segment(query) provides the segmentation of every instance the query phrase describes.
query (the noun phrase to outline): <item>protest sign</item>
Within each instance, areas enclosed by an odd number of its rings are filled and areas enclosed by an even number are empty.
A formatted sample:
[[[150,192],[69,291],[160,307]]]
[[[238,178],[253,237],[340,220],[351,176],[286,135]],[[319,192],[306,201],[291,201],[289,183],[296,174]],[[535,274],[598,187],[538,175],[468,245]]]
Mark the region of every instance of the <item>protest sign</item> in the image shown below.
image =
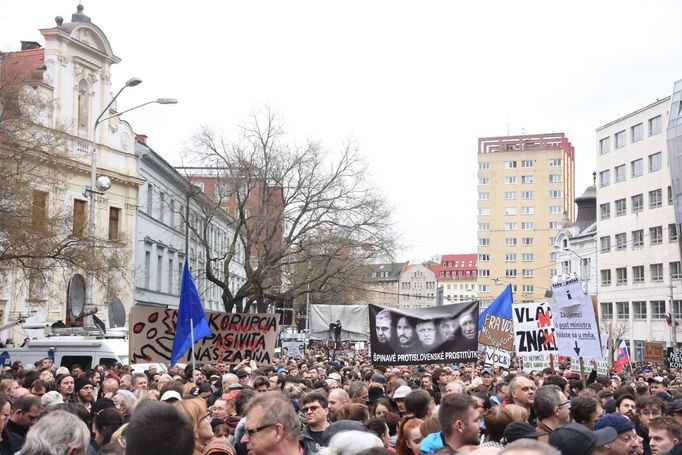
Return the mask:
[[[511,319],[507,319],[497,315],[491,314],[485,314],[483,321],[483,326],[480,332],[479,339],[479,345],[489,346],[511,352],[514,348],[513,324]]]
[[[553,353],[557,351],[557,344],[555,338],[555,329],[552,322],[552,313],[548,305],[539,303],[516,303],[513,307],[514,344],[517,355],[521,356],[526,355],[533,355],[546,352]]]
[[[585,297],[582,288],[581,280],[576,275],[571,276],[562,277],[552,282],[553,299],[555,303],[555,306],[559,307],[572,306],[580,303],[581,300]]]
[[[603,358],[595,313],[591,297],[585,295],[577,304],[569,307],[561,307],[550,302],[556,335],[555,334],[559,354],[565,356],[603,359]]]
[[[478,316],[479,305],[477,301],[472,302],[416,309],[398,309],[369,305],[371,363],[377,365],[397,365],[431,363],[458,363],[478,360]]]
[[[663,342],[659,342],[645,341],[644,360],[646,362],[661,363],[663,359],[663,350],[664,346]]]
[[[195,343],[194,348],[196,361],[200,363],[221,363],[234,364],[248,358],[260,364],[268,364],[272,362],[277,333],[277,323],[279,316],[275,314],[237,314],[217,312],[205,312],[212,335]],[[131,308],[129,325],[131,332],[129,338],[131,356],[130,363],[149,363],[154,362],[169,363],[175,332],[177,316],[177,309],[170,309],[143,307],[135,307]],[[191,356],[191,350],[188,350],[179,361],[188,362]]]
[[[551,354],[545,353],[541,354],[533,355],[525,355],[520,357],[523,372],[540,371],[551,366],[550,355]]]
[[[281,356],[294,357],[300,357],[305,355],[305,350],[304,343],[297,340],[291,341],[281,341]]]
[[[682,368],[682,348],[676,347],[668,347],[666,354],[666,366],[669,368]]]
[[[508,368],[511,364],[511,357],[512,353],[508,351],[489,346],[482,346],[483,359],[486,366],[499,366],[504,368]]]
[[[597,359],[597,372],[598,376],[608,376],[608,361],[601,359]],[[571,357],[570,372],[580,374],[580,366],[579,357]],[[586,372],[588,373],[592,370],[591,360],[593,359],[583,359],[583,364]]]

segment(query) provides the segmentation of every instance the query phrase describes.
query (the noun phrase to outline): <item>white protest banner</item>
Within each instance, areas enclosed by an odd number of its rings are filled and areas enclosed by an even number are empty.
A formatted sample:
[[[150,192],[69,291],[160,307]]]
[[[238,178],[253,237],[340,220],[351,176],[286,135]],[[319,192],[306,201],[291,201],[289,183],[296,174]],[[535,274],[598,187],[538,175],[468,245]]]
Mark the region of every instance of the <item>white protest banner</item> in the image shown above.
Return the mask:
[[[585,297],[582,289],[582,285],[580,279],[577,275],[560,277],[552,282],[553,299],[556,306],[561,307],[576,305]]]
[[[597,372],[598,376],[608,376],[608,360],[597,359]],[[570,372],[580,374],[580,366],[579,357],[571,357]],[[583,363],[585,371],[589,374],[592,368],[591,361],[593,359],[583,359]]]
[[[598,328],[591,297],[585,295],[577,304],[569,307],[561,307],[550,302],[556,335],[556,340],[559,354],[565,356],[604,359],[598,333]]]
[[[522,364],[522,370],[525,372],[537,371],[541,371],[551,366],[550,354],[539,354],[535,355],[525,355],[520,357]]]
[[[496,348],[489,346],[483,346],[482,350],[484,359],[484,364],[487,366],[499,366],[505,368],[509,368],[511,364],[511,353],[505,350]]]
[[[515,303],[512,308],[513,312],[514,335],[514,344],[516,352],[519,356],[530,355],[534,355],[544,353],[556,353],[558,350],[555,335],[555,330],[552,320],[552,313],[549,305],[538,303]]]

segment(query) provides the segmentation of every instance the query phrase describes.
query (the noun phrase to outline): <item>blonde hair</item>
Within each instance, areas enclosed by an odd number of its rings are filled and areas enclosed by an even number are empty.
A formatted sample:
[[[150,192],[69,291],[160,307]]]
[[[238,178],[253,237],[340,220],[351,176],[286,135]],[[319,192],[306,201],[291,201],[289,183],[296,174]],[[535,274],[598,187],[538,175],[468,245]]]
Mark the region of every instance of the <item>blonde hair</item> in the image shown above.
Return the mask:
[[[511,413],[513,421],[521,422],[523,421],[527,421],[529,417],[529,413],[527,409],[519,405],[513,404],[508,404],[504,407]]]
[[[192,427],[195,433],[195,441],[193,455],[201,455],[203,452],[204,446],[196,436],[196,432],[201,421],[201,420],[205,418],[207,414],[207,405],[204,399],[198,398],[193,398],[178,402],[176,406],[188,417],[192,425]]]

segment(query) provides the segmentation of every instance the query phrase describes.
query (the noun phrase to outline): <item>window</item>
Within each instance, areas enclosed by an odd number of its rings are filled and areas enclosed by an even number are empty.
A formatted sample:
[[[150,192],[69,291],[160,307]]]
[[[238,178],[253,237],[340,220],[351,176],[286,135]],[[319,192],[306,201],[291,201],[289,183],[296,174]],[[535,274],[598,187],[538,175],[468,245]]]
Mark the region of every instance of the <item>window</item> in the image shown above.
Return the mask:
[[[644,281],[644,266],[640,265],[638,266],[634,266],[632,267],[633,277],[633,283],[643,283]]]
[[[527,246],[532,246],[534,243],[534,239],[531,237],[523,237],[522,240],[522,245]]]
[[[662,166],[662,154],[663,153],[659,152],[648,156],[649,166],[649,172],[654,172],[660,170]]]
[[[676,225],[677,224],[673,223],[668,225],[669,240],[670,242],[674,242],[678,240]]]
[[[534,287],[533,285],[525,284],[523,285],[522,286],[522,292],[525,293],[533,293],[534,291]]]
[[[479,162],[479,170],[486,170],[490,169],[490,162]]]
[[[611,251],[610,250],[610,236],[605,236],[600,238],[600,242],[601,250],[602,253]]]
[[[489,216],[490,214],[490,208],[479,208],[478,211],[478,215],[481,216]]]
[[[505,208],[505,215],[517,215],[517,208],[515,207],[509,207]]]
[[[651,136],[660,133],[661,129],[662,121],[661,122],[661,117],[660,115],[655,117],[648,120],[649,132],[649,136]]]
[[[599,173],[600,180],[599,178],[600,185],[601,187],[605,187],[609,185],[610,183],[610,170],[606,170]]]
[[[144,282],[144,287],[147,289],[151,288],[150,287],[151,267],[151,252],[146,250],[145,255],[145,261]]]
[[[522,222],[521,225],[521,229],[524,230],[533,230],[534,228],[534,223],[532,222]]]
[[[633,303],[632,301],[634,319],[646,319],[647,317],[647,313],[646,302],[644,301],[634,301]]]
[[[561,183],[562,181],[562,175],[560,174],[550,174],[549,177],[549,183]]]
[[[677,262],[670,262],[669,265],[670,275],[671,279],[678,279],[682,278],[682,271],[681,264],[678,260]]]
[[[488,238],[479,238],[478,241],[478,246],[490,246],[490,239]]]
[[[505,200],[515,200],[516,198],[516,192],[512,191],[510,192],[505,192]]]
[[[549,210],[550,214],[561,214],[562,212],[562,206],[554,205],[553,205],[549,207]]]
[[[549,167],[561,167],[562,165],[562,159],[558,158],[556,159],[550,159],[549,162]]]
[[[562,190],[550,190],[549,193],[549,198],[552,199],[557,199],[562,197]]]
[[[478,289],[480,293],[486,293],[490,292],[490,285],[478,285]]]
[[[522,163],[522,168],[532,168],[534,163],[533,160],[523,160]]]
[[[616,302],[617,319],[629,319],[629,302]]]
[[[623,130],[624,131],[617,132],[614,137],[615,149],[618,149],[624,147],[626,138],[625,135],[625,131]]]
[[[489,200],[490,198],[490,193],[488,192],[479,192],[478,195],[478,199],[481,200]]]
[[[534,275],[534,270],[532,269],[522,269],[522,276],[525,277],[533,277]]]
[[[85,228],[87,224],[87,209],[86,211],[87,202],[86,201],[75,199],[73,207],[73,231],[74,235],[79,236],[83,236]]]
[[[643,175],[643,159],[640,158],[631,162],[631,177],[638,177]]]
[[[504,166],[505,169],[512,169],[517,168],[517,162],[515,161],[505,161]]]
[[[601,318],[605,320],[609,320],[613,319],[613,307],[611,302],[602,302],[601,305]]]
[[[615,201],[614,206],[615,204],[615,215],[618,216],[624,216],[626,213],[626,201],[623,197],[623,199],[619,199]]]
[[[516,253],[506,253],[505,256],[505,261],[508,262],[516,262],[517,258],[517,257]]]
[[[672,205],[673,203],[673,199],[672,188],[673,187],[669,186],[667,188],[667,197],[668,205]]]
[[[147,197],[146,212],[149,216],[153,216],[153,185],[149,183],[147,185],[147,193],[146,195]]]
[[[515,238],[505,238],[505,245],[508,246],[516,246],[517,244],[517,239]]]
[[[616,284],[619,285],[626,285],[627,283],[627,268],[623,267],[621,268],[616,268],[616,274],[617,280]]]
[[[644,246],[644,235],[643,230],[634,230],[636,231],[632,231],[632,238],[633,248],[639,248]]]
[[[657,208],[662,206],[662,189],[659,189],[655,190],[649,191],[649,208],[654,209],[652,208]]]
[[[162,281],[162,266],[163,258],[162,254],[157,256],[156,285],[156,290],[160,292],[161,291]]]
[[[599,140],[599,151],[600,155],[604,154],[609,153],[610,149],[610,137],[606,137]]]
[[[523,253],[522,256],[522,261],[527,262],[533,261],[534,257],[534,254],[532,253]]]
[[[533,199],[533,191],[523,191],[522,193],[521,191],[522,197],[522,199],[526,200],[530,200]]]
[[[682,319],[682,300],[674,300],[673,303],[673,310],[675,319]]]
[[[521,176],[521,183],[524,184],[532,184],[534,181],[534,177],[531,175]]]
[[[602,286],[607,286],[611,285],[611,270],[609,269],[602,269],[600,272],[601,278],[601,282]]]
[[[616,245],[615,249],[618,250],[622,250],[626,249],[627,243],[626,233],[619,233],[615,235],[615,241]]]
[[[561,229],[562,227],[562,223],[557,221],[550,221],[549,224],[549,228],[552,229]]]
[[[516,184],[517,182],[516,176],[506,176],[505,179],[505,184]]]
[[[643,139],[643,124],[641,123],[631,127],[631,142],[633,143],[639,141]]]
[[[517,226],[517,223],[505,223],[505,230],[516,230]]]
[[[505,277],[508,278],[513,278],[517,276],[517,270],[515,269],[506,269],[505,272]]]
[[[478,254],[478,261],[485,262],[489,261],[490,259],[490,254]]]
[[[663,240],[662,229],[661,225],[656,227],[653,227],[649,229],[650,244],[654,245],[655,244],[661,244]]]
[[[551,252],[550,251],[549,258],[550,262],[556,262],[557,260],[557,252],[553,252],[555,251]]]
[[[481,185],[489,185],[490,183],[490,178],[488,177],[482,177],[478,179],[478,184]]]
[[[160,191],[159,196],[159,209],[158,220],[164,223],[165,219],[165,193]]]
[[[43,229],[47,220],[47,216],[48,210],[47,206],[48,194],[47,192],[36,190],[32,190],[32,227],[39,229]]]
[[[481,231],[490,231],[490,223],[478,223],[478,230]]]
[[[121,210],[120,208],[110,207],[109,212],[108,240],[119,240],[120,236],[120,220]]]
[[[643,202],[643,194],[638,194],[631,197],[632,212],[634,213],[642,211],[644,203]]]
[[[662,282],[663,280],[663,265],[662,263],[659,263],[650,265],[651,281],[654,282]]]
[[[532,215],[534,212],[534,207],[522,207],[521,209],[521,213],[524,215]]]
[[[651,308],[652,319],[664,319],[666,314],[665,307],[665,300],[653,300],[650,302]]]
[[[626,169],[624,164],[623,165],[617,166],[616,166],[614,170],[615,176],[615,181],[616,183],[625,181],[626,179]]]

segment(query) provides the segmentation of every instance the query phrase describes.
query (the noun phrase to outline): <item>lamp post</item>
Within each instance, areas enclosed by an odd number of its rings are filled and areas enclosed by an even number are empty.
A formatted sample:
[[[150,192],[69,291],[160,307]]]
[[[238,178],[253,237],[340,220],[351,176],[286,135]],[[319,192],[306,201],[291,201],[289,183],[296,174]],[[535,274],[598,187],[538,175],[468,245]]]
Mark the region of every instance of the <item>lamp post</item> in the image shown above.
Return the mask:
[[[96,307],[94,304],[94,289],[95,279],[94,260],[96,252],[96,194],[102,194],[111,187],[111,182],[109,178],[105,176],[97,177],[97,130],[99,125],[106,120],[116,117],[151,103],[166,104],[176,104],[177,100],[170,98],[161,98],[147,102],[126,110],[105,117],[105,115],[121,93],[128,87],[134,87],[142,83],[141,79],[133,77],[128,80],[100,113],[95,121],[93,129],[93,149],[91,159],[90,185],[86,187],[83,194],[89,199],[88,233],[90,253],[88,256],[87,281],[84,310],[85,314],[96,312]],[[91,314],[84,318],[84,327],[93,327],[93,321]]]

